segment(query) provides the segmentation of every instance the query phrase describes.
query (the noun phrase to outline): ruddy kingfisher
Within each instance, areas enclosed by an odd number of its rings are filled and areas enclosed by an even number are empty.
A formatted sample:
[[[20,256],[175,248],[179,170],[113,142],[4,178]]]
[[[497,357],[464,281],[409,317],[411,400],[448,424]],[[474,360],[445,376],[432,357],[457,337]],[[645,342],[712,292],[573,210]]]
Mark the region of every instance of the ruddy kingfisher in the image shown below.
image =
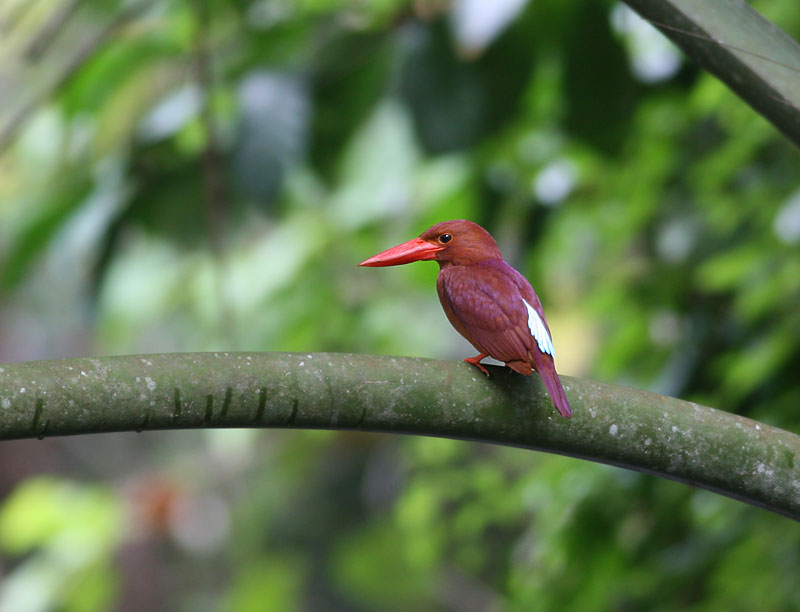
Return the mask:
[[[416,238],[382,252],[362,262],[358,266],[391,266],[426,260],[436,260],[441,268],[437,278],[437,292],[446,316],[455,329],[478,350],[479,354],[464,361],[477,367],[488,376],[490,372],[479,362],[488,356],[503,362],[514,371],[527,376],[534,370],[538,372],[556,408],[563,417],[571,417],[570,406],[555,368],[553,343],[540,300],[528,280],[505,261],[494,239],[484,228],[468,220],[453,220],[435,224]]]

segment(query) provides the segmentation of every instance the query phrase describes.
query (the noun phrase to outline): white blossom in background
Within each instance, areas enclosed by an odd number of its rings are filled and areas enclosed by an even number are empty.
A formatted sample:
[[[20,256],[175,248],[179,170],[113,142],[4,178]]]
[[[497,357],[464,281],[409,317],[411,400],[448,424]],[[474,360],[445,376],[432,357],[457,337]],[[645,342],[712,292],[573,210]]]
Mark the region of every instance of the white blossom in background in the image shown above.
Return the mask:
[[[612,28],[623,38],[628,52],[631,71],[637,79],[645,83],[654,83],[671,78],[680,68],[682,61],[682,54],[671,42],[652,25],[641,17],[626,5],[618,2],[612,10],[611,17]]]
[[[199,87],[193,84],[188,84],[167,95],[160,101],[143,117],[138,126],[138,134],[144,141],[155,141],[171,137],[200,113],[204,99],[203,94]]]
[[[668,262],[675,263],[683,261],[688,257],[695,246],[699,237],[699,230],[696,223],[687,217],[668,221],[660,226],[655,241],[656,250],[660,258]]]
[[[781,207],[778,211],[774,220],[773,229],[777,237],[783,242],[787,244],[794,244],[800,241],[800,190],[793,193]]]
[[[519,14],[524,8],[529,0],[455,0],[451,12],[451,22],[456,41],[460,49],[467,54],[477,54],[490,44]]]
[[[571,193],[575,186],[578,178],[578,172],[574,163],[567,159],[562,158],[551,162],[542,169],[533,180],[533,192],[537,199],[542,203],[549,206],[554,206],[559,204]]]

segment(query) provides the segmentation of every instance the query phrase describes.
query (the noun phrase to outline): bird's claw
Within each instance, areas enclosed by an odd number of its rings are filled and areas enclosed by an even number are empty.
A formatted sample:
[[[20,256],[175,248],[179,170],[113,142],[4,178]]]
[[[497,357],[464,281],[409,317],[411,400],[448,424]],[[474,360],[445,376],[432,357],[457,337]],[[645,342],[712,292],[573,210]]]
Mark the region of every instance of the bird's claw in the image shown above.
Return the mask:
[[[465,358],[464,361],[476,367],[488,377],[489,377],[489,371],[479,362],[488,355],[486,354],[480,354],[476,356],[471,358]]]

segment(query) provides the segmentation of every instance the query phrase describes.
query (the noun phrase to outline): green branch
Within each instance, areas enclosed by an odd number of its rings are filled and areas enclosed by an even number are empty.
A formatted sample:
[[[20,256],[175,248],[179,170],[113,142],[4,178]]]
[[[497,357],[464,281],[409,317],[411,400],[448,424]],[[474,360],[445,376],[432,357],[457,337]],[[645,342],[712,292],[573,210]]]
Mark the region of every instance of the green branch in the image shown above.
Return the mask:
[[[656,26],[691,58],[725,83],[759,113],[772,123],[790,140],[800,147],[800,45],[776,26],[762,17],[743,0],[623,0],[632,8]]]
[[[428,435],[517,446],[572,456],[629,468],[702,487],[800,520],[800,436],[724,412],[683,401],[628,388],[562,377],[575,414],[570,420],[559,418],[537,376],[523,377],[503,368],[493,368],[489,380],[464,363],[405,358],[348,354],[202,353],[85,358],[0,365],[0,440],[86,433],[215,427],[249,427],[339,429]]]

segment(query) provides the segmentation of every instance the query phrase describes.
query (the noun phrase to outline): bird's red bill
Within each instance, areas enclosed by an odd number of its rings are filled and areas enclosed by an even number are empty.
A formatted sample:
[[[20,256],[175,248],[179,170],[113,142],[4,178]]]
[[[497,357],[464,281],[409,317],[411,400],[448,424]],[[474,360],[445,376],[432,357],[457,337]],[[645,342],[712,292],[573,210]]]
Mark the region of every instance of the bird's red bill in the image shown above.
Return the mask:
[[[376,267],[399,265],[424,260],[431,260],[435,258],[437,252],[441,251],[444,247],[427,241],[420,238],[415,238],[406,242],[382,252],[358,264],[359,266]]]

